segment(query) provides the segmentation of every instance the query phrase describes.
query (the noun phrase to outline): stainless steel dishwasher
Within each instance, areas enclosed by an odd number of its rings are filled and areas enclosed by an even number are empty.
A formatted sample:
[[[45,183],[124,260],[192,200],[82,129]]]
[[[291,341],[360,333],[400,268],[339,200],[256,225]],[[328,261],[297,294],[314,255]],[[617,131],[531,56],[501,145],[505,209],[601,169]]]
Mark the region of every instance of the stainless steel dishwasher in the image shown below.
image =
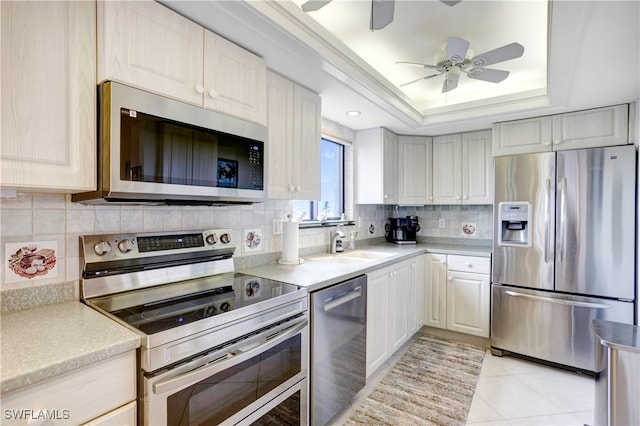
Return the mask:
[[[363,275],[310,294],[311,302],[311,412],[311,425],[316,426],[324,426],[335,416],[348,406],[352,397],[366,385],[366,309],[367,277]]]

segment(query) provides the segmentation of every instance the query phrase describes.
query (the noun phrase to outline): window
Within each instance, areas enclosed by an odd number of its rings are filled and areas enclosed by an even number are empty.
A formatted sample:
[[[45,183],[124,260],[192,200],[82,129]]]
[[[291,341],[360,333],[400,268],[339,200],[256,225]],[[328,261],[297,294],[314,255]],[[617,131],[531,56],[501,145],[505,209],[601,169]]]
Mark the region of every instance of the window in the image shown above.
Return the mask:
[[[293,217],[301,217],[301,221],[316,221],[339,220],[344,210],[344,146],[324,138],[321,141],[321,200],[317,201],[293,201]]]

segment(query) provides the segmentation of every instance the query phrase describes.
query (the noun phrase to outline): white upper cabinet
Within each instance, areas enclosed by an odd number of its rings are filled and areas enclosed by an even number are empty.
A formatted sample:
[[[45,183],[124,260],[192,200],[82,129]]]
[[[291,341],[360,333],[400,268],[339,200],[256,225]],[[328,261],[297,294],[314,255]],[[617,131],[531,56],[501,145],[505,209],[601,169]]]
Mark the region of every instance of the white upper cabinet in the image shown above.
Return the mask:
[[[267,151],[268,179],[268,198],[274,199],[320,200],[320,155],[321,133],[321,100],[318,95],[278,74],[269,71],[268,76],[268,135],[269,143]]]
[[[629,143],[629,136],[628,121],[629,108],[627,104],[581,111],[569,113],[493,124],[493,156],[498,156],[542,152],[596,147],[620,145]]]
[[[204,100],[205,107],[250,120],[262,124],[266,124],[266,65],[263,59],[246,50],[211,32],[205,30],[204,85],[205,89]]]
[[[384,128],[375,128],[356,132],[356,140],[354,145],[355,179],[356,194],[355,199],[356,204],[398,204],[398,136]]]
[[[398,175],[398,205],[420,205],[431,204],[433,200],[432,169],[432,138],[420,136],[398,136],[398,156],[399,160]]]
[[[461,134],[439,136],[433,138],[433,204],[493,204],[493,159],[491,155],[491,131],[480,131]]]
[[[121,2],[99,1],[98,9],[98,81],[115,80],[190,103],[212,109],[262,124],[266,124],[266,65],[261,58],[222,38],[156,2],[145,1],[135,2]]]
[[[96,183],[96,6],[94,2],[4,2],[0,3],[2,40],[1,59],[2,67],[0,79],[1,90],[0,141],[0,187],[61,192],[95,189]]]

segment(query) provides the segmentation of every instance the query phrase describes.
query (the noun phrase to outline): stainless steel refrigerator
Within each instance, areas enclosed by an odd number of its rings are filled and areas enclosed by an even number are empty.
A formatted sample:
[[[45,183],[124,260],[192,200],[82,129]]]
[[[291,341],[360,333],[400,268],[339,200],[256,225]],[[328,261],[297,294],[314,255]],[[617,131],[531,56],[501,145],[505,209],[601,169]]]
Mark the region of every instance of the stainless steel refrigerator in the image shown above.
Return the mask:
[[[491,305],[491,345],[494,353],[508,352],[520,354],[586,371],[595,371],[595,339],[591,329],[591,321],[596,318],[632,324],[634,320],[635,280],[636,154],[634,145],[520,155],[495,158],[494,250],[493,255]]]

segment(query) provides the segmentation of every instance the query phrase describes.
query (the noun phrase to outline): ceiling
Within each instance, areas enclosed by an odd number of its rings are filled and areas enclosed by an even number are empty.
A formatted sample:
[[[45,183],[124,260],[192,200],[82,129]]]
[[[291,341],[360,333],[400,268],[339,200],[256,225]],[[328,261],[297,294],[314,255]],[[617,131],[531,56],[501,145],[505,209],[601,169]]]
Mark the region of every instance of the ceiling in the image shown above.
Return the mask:
[[[508,96],[512,99],[532,97],[532,93],[546,94],[548,4],[546,0],[524,1],[483,1],[465,0],[451,7],[437,0],[400,0],[395,3],[393,21],[382,30],[370,31],[371,1],[334,0],[323,8],[307,14],[327,31],[351,50],[407,96],[412,104],[425,116],[447,107],[483,100],[494,103],[496,98]],[[477,55],[517,41],[526,48],[523,57],[486,68],[503,69],[510,72],[509,78],[499,84],[467,78],[462,74],[458,88],[442,94],[444,75],[403,86],[407,82],[434,74],[432,69],[418,68],[395,64],[399,61],[418,62],[435,65],[435,55],[441,52],[443,43],[450,37],[460,37],[470,42],[470,49]],[[295,0],[301,5],[308,0]]]
[[[636,101],[640,99],[640,1],[542,0],[463,1],[451,7],[435,0],[396,0],[394,21],[382,30],[369,31],[369,0],[335,0],[316,12],[304,13],[299,6],[306,0],[259,1],[173,0],[161,2],[185,16],[263,57],[268,67],[321,94],[323,117],[354,130],[383,126],[399,134],[418,134],[435,135],[488,128],[495,122]],[[497,84],[472,80],[463,75],[457,88],[443,96],[441,92],[443,75],[400,88],[402,83],[418,78],[431,70],[396,65],[396,61],[432,63],[443,42],[452,35],[470,41],[470,47],[476,55],[515,41],[526,47],[522,57],[490,66],[511,72],[507,79]],[[346,110],[358,110],[363,113],[357,117],[348,117]]]

